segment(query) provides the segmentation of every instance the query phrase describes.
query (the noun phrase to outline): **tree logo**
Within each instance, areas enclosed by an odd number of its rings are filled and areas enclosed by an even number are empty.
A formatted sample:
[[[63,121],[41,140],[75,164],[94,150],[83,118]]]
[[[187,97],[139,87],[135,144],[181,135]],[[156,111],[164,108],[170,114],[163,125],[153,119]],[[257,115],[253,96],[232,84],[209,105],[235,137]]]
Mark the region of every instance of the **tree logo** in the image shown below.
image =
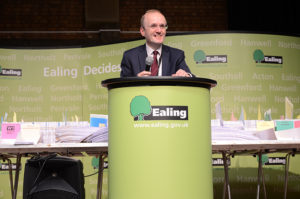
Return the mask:
[[[196,63],[197,64],[213,64],[218,63],[216,64],[223,63],[227,63],[227,55],[206,55],[204,51],[202,50],[196,50],[194,54],[194,60]]]
[[[177,106],[170,105],[164,106],[159,105],[157,106],[151,106],[150,102],[147,97],[140,95],[141,96],[136,96],[131,100],[130,105],[130,112],[133,117],[135,121],[156,120],[188,120],[188,106],[181,106],[183,105]]]
[[[142,96],[135,96],[131,101],[130,106],[130,110],[131,114],[133,117],[137,117],[139,121],[142,120],[144,120],[144,116],[150,115],[151,113],[151,108],[150,101],[146,98],[148,97]]]
[[[256,49],[253,54],[253,58],[256,62],[257,63],[261,63],[264,59],[264,54],[262,50],[258,49]]]
[[[261,64],[261,63],[268,64],[279,64],[280,67],[283,63],[283,57],[281,56],[265,55],[264,54],[262,50],[258,49],[256,49],[253,53],[253,58],[255,62]]]
[[[206,56],[205,52],[201,50],[197,50],[196,52],[195,50],[194,57],[194,61],[197,63],[195,64],[201,63],[206,60]]]

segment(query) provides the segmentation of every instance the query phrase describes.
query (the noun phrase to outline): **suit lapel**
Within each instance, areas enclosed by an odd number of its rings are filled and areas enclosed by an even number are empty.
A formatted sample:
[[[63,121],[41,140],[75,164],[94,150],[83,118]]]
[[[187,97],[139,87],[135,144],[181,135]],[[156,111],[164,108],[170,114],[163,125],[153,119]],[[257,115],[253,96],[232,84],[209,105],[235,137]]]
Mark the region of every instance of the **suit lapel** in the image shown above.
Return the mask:
[[[140,66],[138,66],[140,70],[139,70],[140,72],[145,70],[146,66],[145,62],[147,54],[146,49],[146,45],[142,45],[139,49],[138,55],[139,65]]]
[[[167,76],[168,72],[169,60],[169,52],[168,48],[163,45],[162,48],[162,76]]]

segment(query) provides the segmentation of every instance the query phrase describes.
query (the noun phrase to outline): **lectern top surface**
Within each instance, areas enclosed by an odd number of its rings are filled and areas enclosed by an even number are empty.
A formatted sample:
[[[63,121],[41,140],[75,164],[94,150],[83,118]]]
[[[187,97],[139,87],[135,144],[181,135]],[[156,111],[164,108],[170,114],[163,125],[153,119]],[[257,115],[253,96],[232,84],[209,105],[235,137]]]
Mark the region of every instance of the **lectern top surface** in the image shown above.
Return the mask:
[[[216,86],[217,82],[214,80],[205,78],[191,77],[178,77],[164,76],[161,76],[157,77],[133,77],[117,78],[107,79],[102,81],[102,86],[107,88],[110,89],[123,87],[142,86],[142,85],[147,86],[184,86],[201,87],[209,89]]]

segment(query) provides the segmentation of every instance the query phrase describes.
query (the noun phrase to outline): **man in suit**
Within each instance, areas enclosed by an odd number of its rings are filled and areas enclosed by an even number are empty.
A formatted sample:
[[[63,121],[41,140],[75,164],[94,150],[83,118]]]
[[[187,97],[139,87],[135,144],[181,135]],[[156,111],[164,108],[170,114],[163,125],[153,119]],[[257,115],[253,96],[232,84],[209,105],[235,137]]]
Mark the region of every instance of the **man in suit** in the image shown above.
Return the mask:
[[[166,31],[168,26],[165,18],[163,14],[158,10],[149,10],[141,17],[141,23],[140,32],[142,36],[146,38],[146,44],[137,47],[126,51],[125,50],[121,64],[121,77],[150,76],[174,76],[191,77],[192,75],[188,66],[185,61],[185,56],[183,51],[178,49],[163,45],[163,42],[166,35]],[[153,63],[157,62],[156,63],[156,70],[152,63],[151,71],[146,71],[146,65],[145,61],[147,56],[153,56],[154,59]]]

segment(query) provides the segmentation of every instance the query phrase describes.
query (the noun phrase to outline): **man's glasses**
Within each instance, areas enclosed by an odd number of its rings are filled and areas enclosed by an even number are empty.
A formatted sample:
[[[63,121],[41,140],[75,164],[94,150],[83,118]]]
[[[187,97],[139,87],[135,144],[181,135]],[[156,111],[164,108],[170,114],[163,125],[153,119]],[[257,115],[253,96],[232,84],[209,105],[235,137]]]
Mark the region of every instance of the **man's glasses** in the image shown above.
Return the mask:
[[[151,24],[149,27],[152,29],[157,29],[159,26],[160,29],[167,30],[168,26],[167,24],[159,24],[161,25],[155,24]]]

